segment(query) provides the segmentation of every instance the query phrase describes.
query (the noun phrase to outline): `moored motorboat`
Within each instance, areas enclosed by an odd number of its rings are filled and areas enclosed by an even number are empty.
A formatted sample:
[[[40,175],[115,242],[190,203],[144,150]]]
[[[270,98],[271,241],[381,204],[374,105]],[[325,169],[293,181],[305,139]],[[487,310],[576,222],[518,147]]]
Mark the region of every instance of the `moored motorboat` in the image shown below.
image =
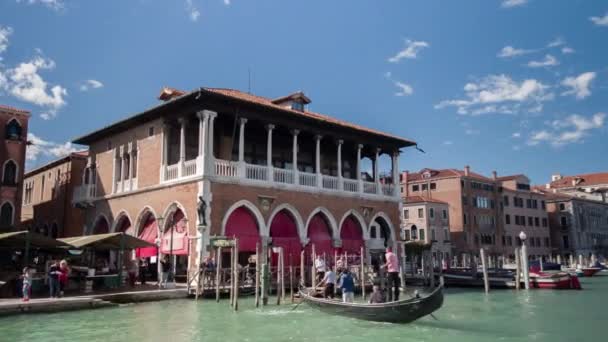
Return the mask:
[[[564,272],[531,272],[530,275],[530,288],[549,289],[582,289],[580,282],[577,276]]]
[[[581,270],[584,276],[587,277],[591,277],[601,270],[601,268],[597,267],[582,267]]]
[[[309,305],[326,313],[371,321],[397,323],[408,323],[430,314],[439,309],[443,303],[443,286],[440,285],[427,295],[415,298],[407,299],[391,302],[374,304],[352,303],[344,303],[339,301],[321,298],[317,298],[308,294],[308,291],[300,290],[300,295],[303,301]]]
[[[483,273],[478,271],[478,272],[473,273],[467,270],[446,270],[442,275],[444,278],[446,287],[484,287]],[[488,270],[488,279],[490,287],[495,288],[510,288],[515,287],[515,273],[509,270]]]

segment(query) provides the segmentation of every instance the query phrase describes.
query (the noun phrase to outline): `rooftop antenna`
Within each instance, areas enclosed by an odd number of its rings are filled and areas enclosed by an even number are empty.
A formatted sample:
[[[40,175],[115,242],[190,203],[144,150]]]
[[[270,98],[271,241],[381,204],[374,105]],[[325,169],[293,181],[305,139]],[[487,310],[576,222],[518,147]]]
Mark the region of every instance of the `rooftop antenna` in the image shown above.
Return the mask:
[[[252,68],[248,67],[248,94],[251,94],[251,69]]]

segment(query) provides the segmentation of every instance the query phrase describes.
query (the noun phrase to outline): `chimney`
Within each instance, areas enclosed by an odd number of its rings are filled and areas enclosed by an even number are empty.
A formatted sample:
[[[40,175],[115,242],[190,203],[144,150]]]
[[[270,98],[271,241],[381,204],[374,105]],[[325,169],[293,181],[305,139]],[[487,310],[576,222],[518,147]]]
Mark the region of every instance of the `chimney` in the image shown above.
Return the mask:
[[[493,180],[497,180],[497,173],[496,171],[492,171],[492,178]]]
[[[402,196],[407,197],[408,195],[408,180],[409,172],[410,171],[406,170],[401,173],[401,178],[400,182],[402,185],[402,187],[403,191]]]
[[[553,174],[551,177],[551,181],[553,182],[559,180],[563,179],[562,178],[562,175],[558,173],[559,174]]]
[[[551,184],[549,183],[548,182],[545,186],[546,189],[550,189],[551,188]]]
[[[468,165],[467,164],[464,168],[464,174],[465,176],[469,176],[470,172],[470,166]]]

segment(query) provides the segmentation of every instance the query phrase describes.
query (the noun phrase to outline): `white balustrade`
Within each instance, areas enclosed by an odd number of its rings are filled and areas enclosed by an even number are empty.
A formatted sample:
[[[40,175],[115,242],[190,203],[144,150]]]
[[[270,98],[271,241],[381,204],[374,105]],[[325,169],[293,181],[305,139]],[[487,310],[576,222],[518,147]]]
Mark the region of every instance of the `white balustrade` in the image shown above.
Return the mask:
[[[347,179],[343,179],[343,187],[344,191],[351,192],[358,192],[359,190],[359,183],[357,180]]]
[[[376,194],[377,192],[377,184],[374,182],[370,182],[364,181],[363,184],[363,192],[369,194]]]
[[[195,159],[184,161],[182,173],[183,177],[193,176],[196,175],[197,171],[197,162],[198,161]]]
[[[215,160],[215,175],[223,177],[237,177],[238,173],[238,164],[237,162],[222,160],[217,159],[219,160]]]
[[[268,169],[266,166],[250,164],[246,164],[245,169],[245,177],[250,180],[267,181],[268,177]]]
[[[315,187],[317,186],[317,175],[313,173],[301,172],[299,172],[299,184],[304,186]]]
[[[323,188],[328,189],[338,190],[338,177],[323,175],[322,178],[322,184]]]
[[[294,182],[294,175],[293,170],[289,170],[278,168],[274,168],[273,171],[274,175],[273,176],[274,182],[281,183],[289,184],[293,184]]]
[[[73,199],[73,203],[76,203],[86,201],[90,201],[96,197],[96,188],[95,184],[84,184],[86,185],[77,186],[74,190]]]
[[[178,172],[179,164],[173,164],[175,165],[170,165],[166,166],[165,172],[165,176],[164,180],[167,181],[173,180],[178,178]]]

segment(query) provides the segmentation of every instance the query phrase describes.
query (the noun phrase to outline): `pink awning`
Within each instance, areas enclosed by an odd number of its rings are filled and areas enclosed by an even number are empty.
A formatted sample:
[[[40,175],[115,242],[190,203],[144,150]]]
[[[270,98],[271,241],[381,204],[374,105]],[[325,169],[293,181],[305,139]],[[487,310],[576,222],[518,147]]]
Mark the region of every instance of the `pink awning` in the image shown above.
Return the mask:
[[[141,231],[138,237],[143,240],[151,243],[155,243],[158,236],[158,226],[155,218],[150,215],[144,226]],[[157,247],[146,247],[144,248],[140,248],[136,250],[136,256],[139,258],[143,258],[155,256],[158,254]]]
[[[189,255],[189,250],[187,226],[182,212],[179,209],[174,215],[173,219],[176,224],[164,233],[161,244],[161,254],[184,255]]]

